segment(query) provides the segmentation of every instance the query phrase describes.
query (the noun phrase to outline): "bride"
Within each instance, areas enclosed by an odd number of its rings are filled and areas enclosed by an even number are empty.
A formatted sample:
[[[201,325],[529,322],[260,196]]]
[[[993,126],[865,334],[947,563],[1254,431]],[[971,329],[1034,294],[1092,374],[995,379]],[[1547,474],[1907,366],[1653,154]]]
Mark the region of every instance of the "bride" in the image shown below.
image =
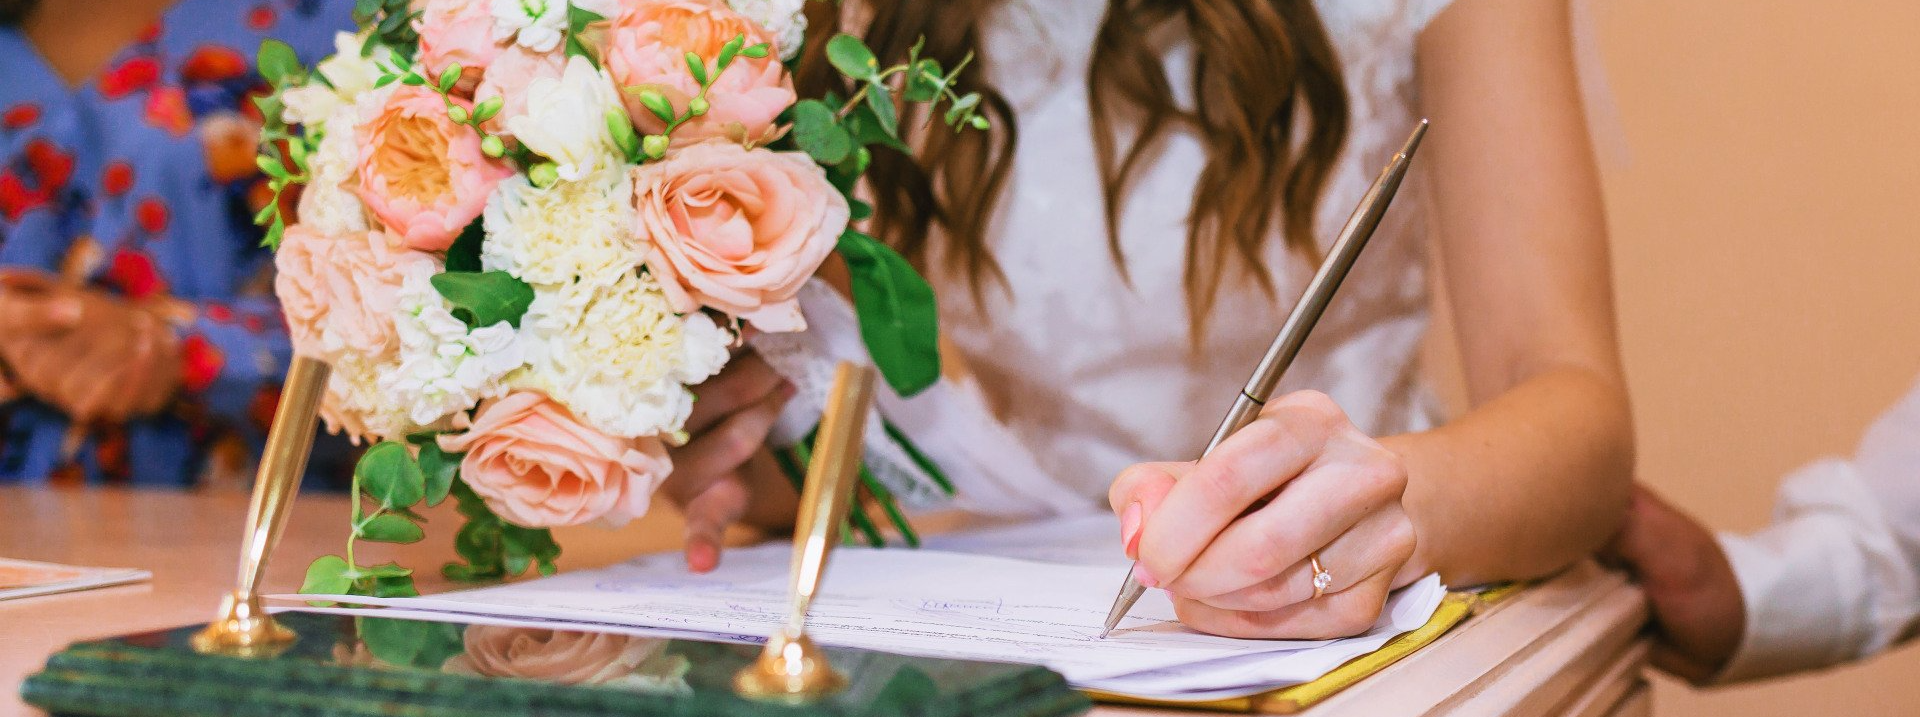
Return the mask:
[[[1455,585],[1541,576],[1586,555],[1614,530],[1625,505],[1633,456],[1629,410],[1615,344],[1606,233],[1573,67],[1567,3],[1484,0],[899,0],[813,19],[812,53],[837,29],[861,34],[889,62],[918,40],[948,67],[977,51],[962,84],[985,93],[991,132],[926,132],[918,161],[885,152],[874,159],[872,229],[933,276],[952,353],[1010,433],[1088,504],[1106,496],[1142,583],[1170,591],[1182,621],[1206,632],[1249,637],[1322,637],[1360,633],[1375,621],[1388,591],[1435,570]],[[687,561],[697,571],[714,567],[725,525],[780,518],[792,496],[759,451],[790,387],[750,355],[702,387],[668,493],[688,512]],[[1201,461],[1194,461],[1349,210],[1421,116],[1434,122],[1415,169],[1368,251],[1261,417]],[[1454,323],[1471,406],[1443,418],[1422,381],[1419,348],[1435,311]],[[805,59],[796,82],[818,90],[833,77],[821,57]]]

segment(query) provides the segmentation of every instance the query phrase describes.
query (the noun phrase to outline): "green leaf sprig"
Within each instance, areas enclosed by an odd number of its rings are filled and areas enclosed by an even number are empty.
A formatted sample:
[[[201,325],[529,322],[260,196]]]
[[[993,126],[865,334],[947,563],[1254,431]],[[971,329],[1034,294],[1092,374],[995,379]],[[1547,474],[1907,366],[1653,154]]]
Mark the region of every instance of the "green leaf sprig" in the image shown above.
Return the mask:
[[[508,154],[508,146],[502,137],[488,132],[481,125],[497,116],[505,104],[503,96],[495,96],[479,102],[470,109],[456,102],[452,93],[460,78],[464,69],[459,63],[451,63],[438,73],[438,81],[432,80],[405,56],[394,54],[391,64],[382,67],[383,73],[375,82],[375,87],[385,87],[397,81],[404,85],[428,88],[442,97],[444,110],[451,122],[469,127],[481,136],[481,151],[489,157],[500,158]]]
[[[625,91],[636,95],[647,111],[666,124],[660,133],[637,137],[623,115],[617,123],[613,112],[609,112],[607,120],[616,142],[627,155],[628,160],[635,163],[659,159],[665,155],[673,131],[707,112],[710,108],[708,93],[714,82],[740,57],[759,59],[769,56],[772,47],[766,43],[746,45],[746,35],[740,34],[725,43],[711,63],[694,52],[687,52],[684,58],[689,74],[699,84],[699,91],[688,101],[685,111],[675,108],[670,100],[658,90],[648,86],[628,87]],[[614,128],[617,124],[626,126],[624,130]]]
[[[300,62],[291,46],[279,40],[268,39],[262,43],[256,58],[256,69],[273,89],[269,94],[254,97],[253,101],[263,119],[256,165],[267,178],[271,200],[252,217],[253,224],[267,228],[262,245],[276,250],[286,229],[286,218],[280,210],[283,194],[289,187],[310,182],[307,159],[317,146],[320,136],[311,132],[295,134],[283,119],[284,105],[280,98],[280,91],[310,81],[310,73]]]
[[[326,555],[310,563],[301,591],[307,593],[392,597],[417,596],[412,570],[392,563],[362,567],[355,557],[358,540],[391,543],[411,543],[424,539],[423,519],[411,509],[417,505],[435,506],[446,498],[451,488],[451,478],[440,463],[416,459],[405,443],[385,441],[368,448],[355,466],[350,489],[352,503],[351,528],[343,556]],[[432,459],[443,462],[447,459],[434,445]],[[429,459],[424,445],[421,459]],[[435,474],[429,481],[428,468]]]
[[[357,27],[372,28],[360,50],[362,57],[370,56],[376,46],[383,45],[391,49],[396,56],[411,57],[417,49],[419,37],[413,26],[413,21],[422,15],[422,11],[414,10],[412,0],[356,0],[352,15]]]

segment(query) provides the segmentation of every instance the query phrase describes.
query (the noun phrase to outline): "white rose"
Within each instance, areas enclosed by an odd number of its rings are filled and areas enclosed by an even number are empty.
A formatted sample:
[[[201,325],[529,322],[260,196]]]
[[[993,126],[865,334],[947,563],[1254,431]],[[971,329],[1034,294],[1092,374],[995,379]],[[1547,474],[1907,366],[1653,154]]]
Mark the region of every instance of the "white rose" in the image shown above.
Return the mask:
[[[335,36],[336,53],[316,64],[315,72],[326,80],[309,79],[306,84],[283,91],[281,97],[284,107],[283,118],[286,122],[321,127],[342,108],[353,104],[358,97],[372,90],[382,72],[378,65],[391,59],[391,51],[380,45],[370,56],[362,57],[360,50],[365,37],[340,31]]]
[[[564,0],[491,0],[490,11],[494,20],[493,37],[496,42],[512,40],[523,47],[536,52],[548,52],[557,48],[563,39],[568,23],[568,2]]]
[[[540,78],[533,81],[526,90],[528,111],[507,121],[507,128],[524,146],[554,162],[562,179],[578,181],[602,166],[619,162],[618,150],[607,127],[606,114],[621,107],[614,84],[609,77],[581,57],[569,57],[564,74],[558,79]]]

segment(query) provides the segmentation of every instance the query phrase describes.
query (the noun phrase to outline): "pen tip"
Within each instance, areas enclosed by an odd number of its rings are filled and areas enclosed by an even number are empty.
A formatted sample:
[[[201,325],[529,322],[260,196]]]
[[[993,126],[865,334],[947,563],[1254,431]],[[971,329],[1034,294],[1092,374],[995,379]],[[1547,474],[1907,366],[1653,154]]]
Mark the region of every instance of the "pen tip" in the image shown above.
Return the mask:
[[[1109,629],[1104,629],[1098,634],[1098,639],[1103,640],[1107,638],[1110,631]]]

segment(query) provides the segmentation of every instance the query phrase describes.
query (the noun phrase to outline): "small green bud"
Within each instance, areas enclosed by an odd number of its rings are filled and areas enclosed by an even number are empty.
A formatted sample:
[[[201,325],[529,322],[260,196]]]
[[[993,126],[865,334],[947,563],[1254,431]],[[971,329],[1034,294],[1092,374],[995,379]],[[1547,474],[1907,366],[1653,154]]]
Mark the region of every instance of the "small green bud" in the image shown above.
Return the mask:
[[[648,158],[657,159],[663,157],[669,145],[669,138],[663,134],[652,134],[644,137],[642,141],[642,151]]]
[[[710,106],[709,102],[705,97],[696,96],[689,101],[688,108],[689,113],[694,116],[699,116],[703,115],[709,110]]]
[[[481,148],[484,154],[489,157],[496,158],[502,157],[505,152],[505,146],[503,141],[499,136],[489,134],[484,137],[481,142]]]
[[[462,106],[455,105],[448,108],[447,112],[450,119],[457,124],[465,124],[471,116],[469,110]]]
[[[529,180],[537,187],[547,187],[559,180],[557,166],[550,162],[543,162],[528,169]]]
[[[970,123],[972,127],[978,130],[986,130],[991,126],[986,117],[978,115],[971,118]]]

